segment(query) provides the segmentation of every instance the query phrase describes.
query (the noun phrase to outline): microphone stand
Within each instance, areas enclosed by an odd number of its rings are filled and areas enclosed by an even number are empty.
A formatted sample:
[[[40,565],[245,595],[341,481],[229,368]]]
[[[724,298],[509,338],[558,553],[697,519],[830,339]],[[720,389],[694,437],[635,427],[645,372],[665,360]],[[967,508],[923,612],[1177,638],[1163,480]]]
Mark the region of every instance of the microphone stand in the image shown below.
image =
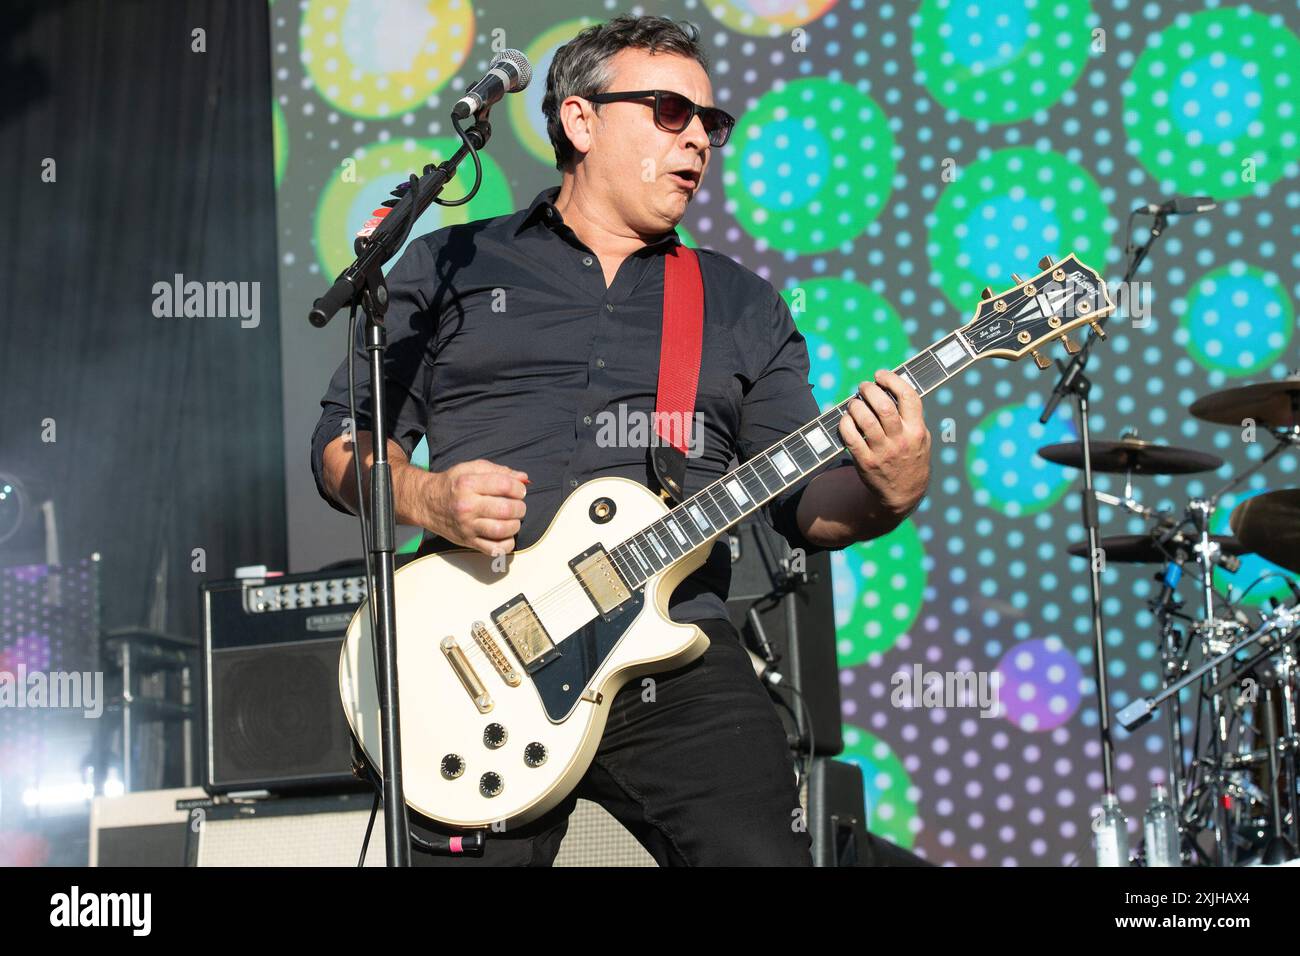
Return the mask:
[[[325,295],[316,300],[308,317],[314,327],[324,327],[341,308],[361,306],[366,316],[365,339],[369,360],[372,449],[373,459],[370,474],[370,517],[369,567],[374,569],[369,593],[380,711],[383,798],[387,860],[389,866],[410,867],[411,841],[402,780],[398,682],[397,677],[394,593],[395,527],[391,473],[387,452],[387,415],[384,396],[386,333],[384,319],[389,299],[382,267],[401,248],[417,218],[435,201],[466,156],[483,148],[492,134],[486,110],[481,111],[475,124],[462,133],[462,146],[450,159],[436,166],[427,165],[419,179],[413,173],[401,198],[369,237],[358,237],[354,244],[358,257],[339,276]],[[358,487],[358,511],[364,508]]]
[[[1048,422],[1061,401],[1068,396],[1073,399],[1083,453],[1084,486],[1082,491],[1081,516],[1087,536],[1090,573],[1090,596],[1093,637],[1093,667],[1096,692],[1104,793],[1114,795],[1114,754],[1111,733],[1100,575],[1097,559],[1099,551],[1099,520],[1091,457],[1089,419],[1089,396],[1091,381],[1084,372],[1093,344],[1104,335],[1103,327],[1109,315],[1092,324],[1084,342],[1068,364],[1057,359],[1056,364],[1061,374],[1048,399],[1038,421],[1044,424]],[[1135,247],[1132,240],[1132,223],[1136,212],[1129,216],[1129,233],[1126,251],[1129,256],[1129,264],[1121,284],[1126,289],[1158,237],[1163,233],[1167,220],[1164,213],[1156,213],[1149,237],[1145,243]]]

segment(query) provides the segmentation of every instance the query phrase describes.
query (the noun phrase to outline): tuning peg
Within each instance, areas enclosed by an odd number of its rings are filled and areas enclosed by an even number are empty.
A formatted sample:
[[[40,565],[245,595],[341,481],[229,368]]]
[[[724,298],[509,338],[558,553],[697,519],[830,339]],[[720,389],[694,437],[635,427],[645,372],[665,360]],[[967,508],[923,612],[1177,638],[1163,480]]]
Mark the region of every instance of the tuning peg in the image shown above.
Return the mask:
[[[1024,283],[1024,279],[1018,274],[1013,272],[1011,276],[1014,282],[1018,285]]]
[[[1055,264],[1051,256],[1044,256],[1039,260],[1038,265],[1039,269],[1044,271],[1050,268]]]
[[[1039,369],[1047,369],[1051,364],[1051,360],[1036,350],[1032,350],[1031,355],[1035,363]]]
[[[1106,334],[1103,328],[1094,320],[1089,323],[1093,331],[1100,340],[1105,340]]]
[[[992,288],[986,286],[981,293],[981,298],[986,300],[992,298],[993,294],[994,294]]]
[[[1061,340],[1068,354],[1076,354],[1081,348],[1080,344],[1072,340],[1068,334],[1066,334],[1061,336]]]

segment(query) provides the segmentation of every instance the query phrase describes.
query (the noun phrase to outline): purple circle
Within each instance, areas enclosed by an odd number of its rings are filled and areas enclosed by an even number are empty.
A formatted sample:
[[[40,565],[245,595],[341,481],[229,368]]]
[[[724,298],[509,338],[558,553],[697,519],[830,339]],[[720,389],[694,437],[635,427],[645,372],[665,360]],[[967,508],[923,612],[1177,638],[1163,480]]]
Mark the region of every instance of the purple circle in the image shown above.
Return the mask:
[[[1000,678],[999,693],[1001,715],[1025,732],[1050,732],[1071,719],[1079,705],[1081,672],[1076,661],[1056,637],[1024,641],[1010,648],[1002,657],[996,670]]]

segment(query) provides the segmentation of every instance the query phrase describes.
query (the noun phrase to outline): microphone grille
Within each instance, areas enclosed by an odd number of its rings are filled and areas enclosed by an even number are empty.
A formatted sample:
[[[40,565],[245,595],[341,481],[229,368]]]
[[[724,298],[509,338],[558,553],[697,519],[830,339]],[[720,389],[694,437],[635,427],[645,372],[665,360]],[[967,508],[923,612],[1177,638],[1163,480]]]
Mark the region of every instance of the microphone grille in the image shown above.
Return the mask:
[[[514,67],[519,80],[510,92],[516,92],[524,90],[530,83],[532,76],[532,68],[525,54],[515,49],[507,49],[500,52],[492,61],[493,65],[503,62],[508,63]]]

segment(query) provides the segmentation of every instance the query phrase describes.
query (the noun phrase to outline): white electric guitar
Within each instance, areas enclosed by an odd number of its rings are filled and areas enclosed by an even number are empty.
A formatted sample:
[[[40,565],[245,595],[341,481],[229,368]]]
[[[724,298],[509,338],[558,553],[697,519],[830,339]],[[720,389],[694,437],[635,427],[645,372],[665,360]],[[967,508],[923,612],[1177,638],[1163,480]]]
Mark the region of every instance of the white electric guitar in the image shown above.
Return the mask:
[[[842,452],[837,428],[848,399],[673,508],[642,484],[620,478],[593,479],[570,494],[537,544],[508,556],[505,572],[483,553],[461,550],[416,559],[395,573],[395,603],[404,793],[409,806],[426,817],[457,829],[517,824],[532,820],[556,805],[577,785],[597,751],[612,700],[626,681],[686,664],[703,653],[709,641],[696,626],[672,623],[666,610],[673,589],[704,562],[711,545],[728,528]],[[986,289],[974,319],[895,369],[923,395],[980,359],[991,356],[1015,360],[1031,352],[1041,368],[1050,363],[1035,349],[1114,310],[1101,277],[1071,255],[1060,262],[1040,261],[1041,274],[996,296]],[[353,733],[376,771],[381,759],[380,716],[368,603],[361,605],[350,622],[340,661],[340,697]]]

